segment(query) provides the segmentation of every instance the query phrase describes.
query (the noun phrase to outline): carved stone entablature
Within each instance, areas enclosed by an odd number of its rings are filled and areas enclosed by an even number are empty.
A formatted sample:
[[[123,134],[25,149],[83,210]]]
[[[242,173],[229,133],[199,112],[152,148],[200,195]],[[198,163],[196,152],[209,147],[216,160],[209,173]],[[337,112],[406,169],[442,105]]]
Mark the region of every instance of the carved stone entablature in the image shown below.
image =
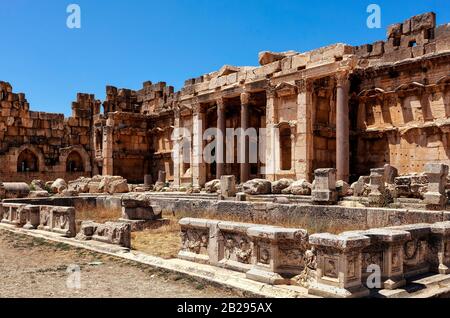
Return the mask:
[[[348,85],[349,75],[350,73],[346,70],[341,70],[337,72],[335,76],[336,84],[337,87],[342,87],[346,85]]]
[[[450,87],[450,74],[445,76],[444,76],[437,81],[436,85],[444,91],[448,90]]]
[[[292,132],[296,132],[298,122],[295,120],[291,120],[293,121],[282,121],[274,125],[275,128],[279,128],[283,126],[289,126]]]
[[[364,90],[358,94],[358,97],[361,102],[365,102],[369,100],[373,100],[374,99],[379,101],[384,102],[386,94],[386,93],[383,89],[379,88],[375,88],[371,89],[368,89]]]
[[[394,90],[397,94],[400,97],[404,97],[410,95],[417,95],[421,96],[425,90],[425,85],[417,82],[411,82],[413,83],[403,84],[401,85]]]
[[[298,90],[297,86],[286,82],[285,82],[278,84],[275,89],[277,97],[291,96],[297,94]]]
[[[242,105],[249,105],[251,96],[249,93],[243,93],[241,94],[240,95],[240,100]]]

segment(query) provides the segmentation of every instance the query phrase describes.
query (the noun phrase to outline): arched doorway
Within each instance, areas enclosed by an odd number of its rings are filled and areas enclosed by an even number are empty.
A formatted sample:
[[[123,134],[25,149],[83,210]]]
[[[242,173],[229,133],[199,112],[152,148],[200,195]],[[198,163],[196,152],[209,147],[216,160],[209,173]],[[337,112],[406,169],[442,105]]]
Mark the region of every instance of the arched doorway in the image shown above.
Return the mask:
[[[84,167],[82,158],[80,154],[76,151],[72,151],[67,158],[66,165],[66,171],[69,172],[82,172],[84,171]]]
[[[39,170],[39,162],[38,158],[31,150],[27,149],[26,149],[22,151],[18,157],[17,164],[17,172],[38,172]]]

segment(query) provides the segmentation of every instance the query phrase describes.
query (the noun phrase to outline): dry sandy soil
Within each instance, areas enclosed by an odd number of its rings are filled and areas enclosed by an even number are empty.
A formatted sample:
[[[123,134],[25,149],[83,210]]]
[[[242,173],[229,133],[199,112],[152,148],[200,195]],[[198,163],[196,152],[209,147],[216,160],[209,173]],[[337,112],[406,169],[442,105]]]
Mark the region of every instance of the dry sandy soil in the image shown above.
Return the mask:
[[[208,285],[188,277],[156,269],[140,264],[72,247],[65,244],[48,242],[44,240],[16,234],[0,229],[0,297],[70,297],[83,298],[92,297],[157,298],[161,297],[180,298],[197,298],[212,297],[223,298],[242,297],[240,293],[226,289]],[[66,271],[71,264],[80,266],[81,289],[67,288],[67,282],[72,276]]]

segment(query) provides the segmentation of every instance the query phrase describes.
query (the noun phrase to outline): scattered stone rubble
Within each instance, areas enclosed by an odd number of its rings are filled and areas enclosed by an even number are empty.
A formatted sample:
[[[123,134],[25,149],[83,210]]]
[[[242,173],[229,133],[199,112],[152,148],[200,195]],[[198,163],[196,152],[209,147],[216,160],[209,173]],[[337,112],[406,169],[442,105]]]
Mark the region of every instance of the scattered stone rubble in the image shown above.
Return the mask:
[[[154,225],[154,220],[160,220],[162,216],[162,210],[160,206],[153,203],[149,197],[145,195],[128,194],[122,196],[121,200],[122,208],[122,217],[120,221],[128,223],[131,225],[131,231],[141,231],[150,226]]]

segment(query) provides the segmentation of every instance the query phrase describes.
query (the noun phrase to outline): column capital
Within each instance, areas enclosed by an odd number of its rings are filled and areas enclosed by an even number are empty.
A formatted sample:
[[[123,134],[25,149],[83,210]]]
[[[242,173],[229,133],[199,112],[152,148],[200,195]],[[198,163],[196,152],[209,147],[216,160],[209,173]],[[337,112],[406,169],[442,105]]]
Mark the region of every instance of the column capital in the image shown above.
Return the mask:
[[[204,112],[204,108],[202,107],[201,103],[200,103],[197,101],[192,104],[192,108],[193,114],[199,114]]]
[[[298,89],[298,92],[301,93],[312,92],[313,88],[313,80],[309,79],[302,79],[295,82],[295,83]]]
[[[349,78],[349,71],[345,70],[340,70],[336,72],[335,76],[337,87],[343,87],[347,85]]]
[[[243,92],[245,93],[241,93],[240,96],[241,105],[246,106],[248,106],[250,101],[250,97],[251,97],[250,93]]]
[[[223,97],[219,97],[215,99],[218,110],[224,110],[225,106],[225,100]]]
[[[274,87],[268,87],[266,90],[266,96],[268,99],[272,99],[275,98],[276,94],[276,88]]]

